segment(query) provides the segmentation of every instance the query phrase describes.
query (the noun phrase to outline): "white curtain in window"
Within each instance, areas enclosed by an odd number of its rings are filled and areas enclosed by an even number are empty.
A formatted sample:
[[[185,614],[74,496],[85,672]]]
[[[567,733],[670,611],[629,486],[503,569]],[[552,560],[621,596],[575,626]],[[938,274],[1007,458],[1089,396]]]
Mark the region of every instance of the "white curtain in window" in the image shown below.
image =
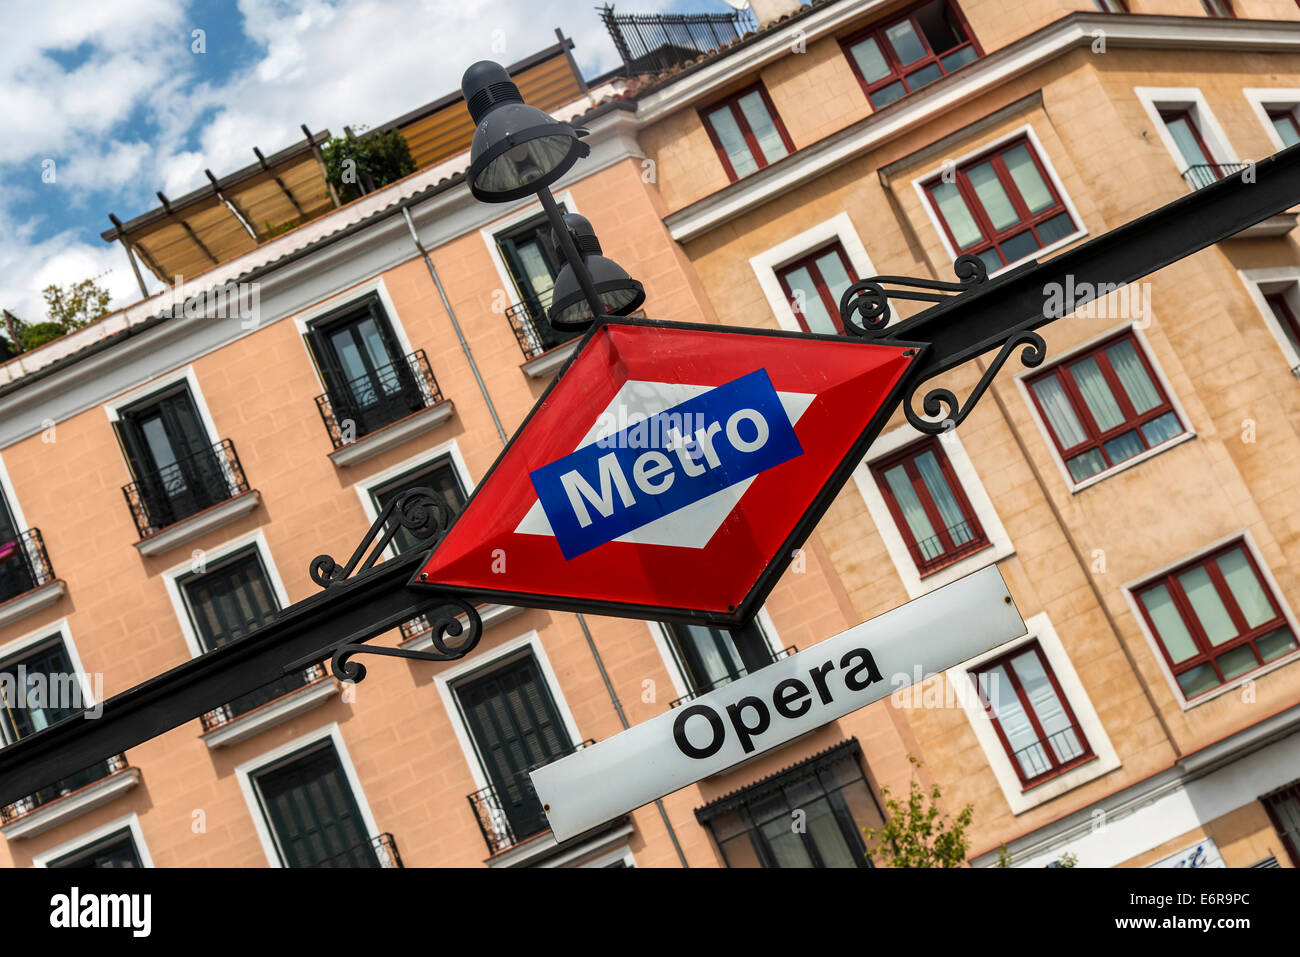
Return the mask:
[[[1071,365],[1070,371],[1089,410],[1099,429],[1103,431],[1113,428],[1123,423],[1124,417],[1094,358],[1088,358]]]
[[[1107,349],[1106,354],[1136,412],[1140,414],[1160,405],[1160,397],[1131,341],[1123,341]]]
[[[1003,154],[1003,160],[1030,213],[1037,213],[1055,204],[1050,190],[1039,172],[1027,146],[1019,146]]]
[[[1165,585],[1160,585],[1143,593],[1141,599],[1154,626],[1160,642],[1168,652],[1173,662],[1177,663],[1190,658],[1197,654],[1197,647],[1173,601]]]
[[[802,266],[786,273],[784,277],[794,300],[792,307],[802,317],[810,333],[834,334],[838,331],[807,268]]]
[[[942,548],[936,537],[936,533],[919,499],[903,466],[899,465],[886,471],[885,477],[915,541],[920,549],[924,561],[941,555]]]
[[[758,166],[750,151],[742,133],[729,107],[722,107],[708,114],[709,121],[727,156],[737,178],[743,177],[757,170]]]
[[[1084,441],[1087,436],[1074,411],[1069,399],[1056,376],[1050,376],[1034,383],[1032,388],[1048,420],[1050,426],[1063,448],[1070,448]]]
[[[767,163],[771,163],[787,155],[786,147],[761,95],[757,90],[741,98],[738,102],[744,116],[762,152]]]
[[[1077,734],[1070,726],[1070,720],[1036,650],[1029,650],[1013,658],[1011,663],[1052,750],[1060,762],[1069,761],[1083,753],[1083,746]]]
[[[1217,563],[1233,596],[1249,626],[1254,628],[1276,617],[1269,599],[1242,549],[1237,549],[1217,559]]]
[[[964,249],[977,243],[982,239],[982,235],[955,183],[942,182],[935,185],[932,190],[932,196],[938,206],[940,214],[952,234],[958,249]]]
[[[843,260],[838,250],[834,249],[816,259],[815,265],[833,299],[837,303],[851,282],[849,275],[845,268]]]
[[[985,162],[969,169],[967,175],[994,229],[1000,232],[1019,222],[1019,217],[1010,198],[1004,190],[991,162]]]
[[[944,525],[949,531],[955,545],[964,544],[973,538],[972,532],[934,454],[928,451],[916,457],[915,462],[921,477],[939,512]]]

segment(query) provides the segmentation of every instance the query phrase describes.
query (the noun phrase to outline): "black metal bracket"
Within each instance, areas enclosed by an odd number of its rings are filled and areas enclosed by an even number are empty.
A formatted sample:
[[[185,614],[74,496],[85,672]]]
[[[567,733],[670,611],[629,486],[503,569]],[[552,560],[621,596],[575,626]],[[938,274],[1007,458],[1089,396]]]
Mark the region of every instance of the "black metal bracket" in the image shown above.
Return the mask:
[[[858,281],[846,289],[839,302],[841,323],[848,334],[869,340],[879,339],[896,331],[888,328],[893,316],[889,300],[908,300],[944,304],[981,287],[988,279],[986,264],[977,256],[966,253],[955,260],[953,266],[958,282],[885,275]],[[902,408],[909,423],[920,432],[931,435],[951,431],[964,421],[1017,347],[1023,346],[1022,363],[1029,368],[1040,366],[1046,356],[1046,344],[1041,336],[1029,329],[1012,329],[992,363],[963,404],[949,388],[935,388],[926,393],[920,406],[925,417],[915,409],[915,398],[926,379],[912,385],[902,403]]]
[[[340,566],[331,555],[320,554],[310,564],[310,577],[323,588],[337,586],[350,578],[355,571],[365,572],[371,568],[388,547],[399,528],[405,528],[418,538],[434,544],[446,533],[454,516],[450,506],[435,490],[427,487],[417,487],[405,491],[390,501],[373,523],[345,566]],[[368,548],[369,554],[358,570],[358,565]]]

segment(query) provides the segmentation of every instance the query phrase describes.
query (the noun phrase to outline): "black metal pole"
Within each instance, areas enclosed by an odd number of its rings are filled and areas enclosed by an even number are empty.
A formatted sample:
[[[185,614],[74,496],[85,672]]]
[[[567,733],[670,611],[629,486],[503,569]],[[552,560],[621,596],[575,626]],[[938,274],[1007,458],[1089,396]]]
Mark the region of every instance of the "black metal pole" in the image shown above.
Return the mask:
[[[605,310],[583,258],[573,241],[567,226],[549,188],[544,188],[537,193],[541,203],[560,245],[561,252],[569,266],[573,269],[575,275],[592,311],[593,318],[603,315]]]
[[[734,644],[747,674],[750,674],[772,663],[773,657],[771,649],[764,634],[759,626],[756,618],[750,618],[746,623],[730,632]]]

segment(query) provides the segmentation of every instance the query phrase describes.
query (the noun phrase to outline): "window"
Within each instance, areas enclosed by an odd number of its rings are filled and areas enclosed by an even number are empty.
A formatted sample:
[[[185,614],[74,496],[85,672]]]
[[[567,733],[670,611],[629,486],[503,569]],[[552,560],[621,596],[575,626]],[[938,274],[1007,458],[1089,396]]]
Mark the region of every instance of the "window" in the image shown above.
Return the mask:
[[[818,867],[872,867],[862,836],[862,827],[879,827],[884,818],[860,767],[860,745],[852,738],[745,789],[721,798],[695,811],[697,820],[711,830],[727,867],[803,868]],[[791,826],[795,809],[805,813],[803,829]]]
[[[746,670],[729,633],[718,627],[695,625],[662,623],[673,656],[692,694],[703,693],[724,685],[744,675]]]
[[[1183,434],[1186,430],[1153,372],[1151,365],[1131,333],[1124,334],[1062,363],[1028,381],[1030,393],[1073,480],[1080,482]]]
[[[1189,109],[1162,109],[1159,114],[1171,136],[1186,167],[1184,174],[1191,186],[1198,188],[1220,179],[1228,172],[1228,168],[1214,161],[1213,154],[1202,134],[1193,111]]]
[[[54,577],[39,531],[35,529],[22,530],[19,526],[1,489],[0,491],[0,605],[35,588],[48,584]]]
[[[924,576],[991,545],[980,524],[937,439],[927,439],[870,466],[871,470],[919,572]]]
[[[285,867],[382,867],[366,827],[355,795],[345,773],[333,740],[314,744],[252,775],[253,785],[282,863]]]
[[[1076,232],[1078,228],[1028,140],[1019,139],[958,168],[951,183],[939,176],[924,187],[954,249],[960,254],[977,254],[992,273]]]
[[[850,63],[874,109],[878,109],[940,78],[982,55],[955,3],[944,0],[930,0],[898,18],[876,25],[842,42]]]
[[[481,820],[489,820],[485,835],[500,822],[509,835],[506,847],[549,828],[527,772],[572,751],[573,744],[535,659],[529,653],[483,675],[470,678],[454,686],[455,696],[478,757],[490,783],[488,788],[470,798]]]
[[[999,739],[1024,787],[1036,784],[1092,757],[1091,748],[1039,644],[1033,641],[1004,656],[982,665],[971,673],[980,695],[980,700],[996,731]]]
[[[335,423],[351,422],[356,436],[364,436],[393,423],[432,404],[431,396],[436,390],[422,353],[405,354],[378,295],[371,295],[310,323],[305,339],[326,390],[326,396]]]
[[[511,307],[509,318],[517,328],[522,328],[536,351],[540,353],[575,338],[580,332],[554,330],[545,314],[551,303],[555,279],[563,265],[563,257],[552,242],[551,227],[547,217],[542,214],[495,237],[500,254],[520,299],[519,305]],[[566,212],[563,204],[559,204],[561,212]]]
[[[1230,0],[1200,0],[1207,16],[1221,18],[1235,18],[1235,13],[1229,1]]]
[[[1300,352],[1300,324],[1284,293],[1279,292],[1265,295],[1265,299],[1283,331],[1296,349]]]
[[[388,504],[407,490],[419,487],[430,488],[442,496],[454,515],[459,514],[468,498],[450,457],[444,456],[434,462],[420,467],[374,489],[370,493],[377,512],[381,513]],[[429,546],[428,540],[421,540],[393,518],[389,524],[397,526],[392,542],[398,553]]]
[[[801,329],[808,332],[828,334],[843,333],[839,310],[839,299],[847,288],[858,278],[841,244],[837,240],[777,270],[778,279]]]
[[[0,663],[0,744],[10,744],[82,712],[91,703],[84,691],[62,638],[55,636]],[[125,759],[119,756],[103,761],[45,788],[0,811],[0,819],[6,821],[104,778],[125,765]]]
[[[1285,147],[1293,146],[1300,142],[1300,121],[1297,120],[1295,107],[1274,107],[1267,110],[1267,114],[1270,121]]]
[[[212,651],[242,637],[272,622],[281,606],[257,548],[252,547],[224,558],[202,573],[185,576],[177,582],[197,640],[204,652]],[[322,670],[314,668],[281,677],[263,687],[233,700],[211,716],[221,723],[250,712],[307,684],[324,674]]]
[[[733,182],[773,163],[794,151],[794,147],[763,86],[758,84],[729,97],[702,112],[705,127],[729,177]]]
[[[231,465],[233,454],[227,443],[213,444],[188,385],[183,382],[119,410],[115,429],[135,482],[128,489],[128,500],[135,491],[133,506],[142,537],[233,497],[241,491],[242,477]]]
[[[130,827],[124,827],[119,830],[71,853],[49,862],[48,867],[53,868],[139,868],[143,866]]]
[[[1249,550],[1240,540],[1163,576],[1136,591],[1143,615],[1185,697],[1190,700],[1276,660],[1297,648],[1296,640]]]
[[[1282,788],[1263,796],[1261,800],[1277,833],[1282,841],[1293,867],[1300,868],[1300,779]],[[1261,864],[1253,866],[1266,866]]]

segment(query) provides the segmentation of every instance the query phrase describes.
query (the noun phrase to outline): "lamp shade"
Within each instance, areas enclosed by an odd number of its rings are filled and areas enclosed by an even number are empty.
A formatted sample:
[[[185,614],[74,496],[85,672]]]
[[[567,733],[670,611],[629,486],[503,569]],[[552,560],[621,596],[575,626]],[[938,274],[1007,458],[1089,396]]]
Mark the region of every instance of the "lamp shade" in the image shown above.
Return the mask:
[[[602,306],[604,314],[624,317],[635,311],[646,299],[643,286],[614,261],[603,256],[599,242],[589,221],[578,214],[565,214],[563,219],[570,232]],[[587,327],[595,319],[593,312],[572,265],[565,264],[555,279],[548,317],[552,327],[562,331],[578,330]],[[558,247],[559,239],[553,235],[553,241]]]
[[[491,61],[478,61],[466,71],[462,80],[462,91],[471,115],[477,126],[471,145],[468,177],[470,189],[475,198],[485,202],[506,202],[530,195],[554,183],[590,150],[579,138],[586,133],[555,119],[540,109],[526,105],[517,87],[501,65]]]

